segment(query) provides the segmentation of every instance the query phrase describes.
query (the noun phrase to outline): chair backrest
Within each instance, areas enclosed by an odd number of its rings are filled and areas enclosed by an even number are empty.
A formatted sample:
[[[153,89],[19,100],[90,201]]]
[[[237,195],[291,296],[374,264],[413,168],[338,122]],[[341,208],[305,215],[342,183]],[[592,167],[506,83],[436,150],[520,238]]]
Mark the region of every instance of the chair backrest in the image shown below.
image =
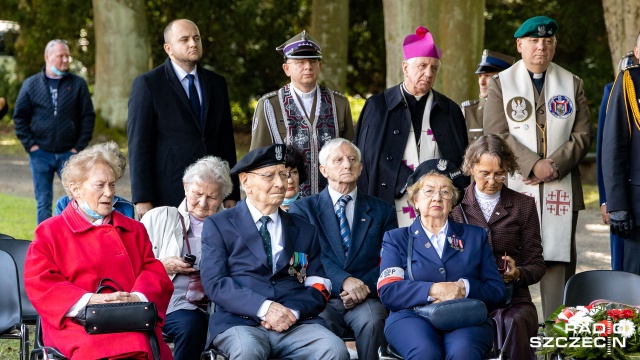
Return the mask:
[[[579,273],[572,276],[567,282],[565,286],[563,304],[566,306],[572,306],[587,305],[594,300],[603,299],[633,305],[640,305],[640,275],[621,271],[605,270],[592,270]]]
[[[18,272],[16,264],[14,260],[10,254],[4,251],[0,250],[0,289],[2,289],[0,296],[0,335],[14,329],[22,322],[21,317],[20,290]]]
[[[11,236],[6,234],[1,234],[0,232],[0,239],[15,239]]]
[[[27,296],[24,287],[24,265],[27,251],[31,242],[27,240],[9,239],[0,238],[0,249],[9,253],[15,260],[16,265],[17,265],[20,284],[20,295],[22,306],[23,321],[28,324],[36,324],[37,313]]]

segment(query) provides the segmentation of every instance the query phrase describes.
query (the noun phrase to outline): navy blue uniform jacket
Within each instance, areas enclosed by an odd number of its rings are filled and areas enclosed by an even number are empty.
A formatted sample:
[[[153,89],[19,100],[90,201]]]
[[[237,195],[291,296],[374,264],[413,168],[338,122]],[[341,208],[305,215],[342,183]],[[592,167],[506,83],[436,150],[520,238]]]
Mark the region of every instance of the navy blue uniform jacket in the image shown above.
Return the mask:
[[[317,317],[324,309],[326,305],[325,295],[315,288],[307,287],[288,274],[289,262],[295,252],[307,254],[309,262],[306,276],[315,276],[326,277],[320,258],[320,245],[315,227],[299,217],[280,211],[283,235],[283,249],[278,260],[275,274],[268,266],[262,239],[254,222],[245,201],[241,201],[237,206],[213,215],[205,220],[202,236],[202,249],[201,278],[206,294],[216,306],[215,312],[210,316],[209,331],[211,341],[219,334],[234,326],[260,326],[260,320],[257,316],[258,309],[266,299],[280,303],[286,307],[300,312],[298,323],[322,323],[322,319]]]
[[[171,60],[167,59],[164,64],[135,78],[130,95],[127,127],[131,181],[132,202],[152,202],[154,207],[163,206],[171,206],[178,207],[184,198],[184,191],[182,177],[187,166],[207,155],[217,156],[227,161],[231,169],[236,164],[236,154],[227,84],[224,78],[200,66],[197,69],[202,95],[202,106],[205,126],[203,130],[190,104],[189,99],[171,64]],[[237,176],[232,176],[234,190],[228,198],[240,200]]]
[[[390,231],[384,236],[381,264],[381,273],[378,283],[378,290],[382,304],[391,311],[386,323],[389,324],[402,318],[417,316],[412,307],[428,304],[428,297],[431,286],[438,282],[454,282],[461,278],[466,278],[469,282],[469,291],[468,298],[482,300],[489,310],[496,308],[503,300],[505,289],[502,278],[498,272],[491,248],[488,241],[486,230],[478,226],[456,223],[450,217],[447,238],[462,240],[464,251],[454,250],[446,240],[442,258],[440,258],[428,238],[417,217],[411,226]],[[412,269],[414,280],[410,280],[406,271],[408,237],[413,237]]]
[[[339,295],[341,286],[345,279],[350,276],[360,279],[368,286],[371,292],[369,297],[377,298],[376,283],[379,273],[380,252],[384,233],[398,227],[395,208],[382,200],[358,192],[355,202],[354,215],[351,231],[351,238],[350,249],[346,258],[339,229],[339,224],[327,187],[320,194],[300,199],[291,204],[289,212],[293,214],[299,214],[318,228],[322,252],[321,258],[328,277],[332,283],[334,295]]]
[[[397,85],[367,99],[355,129],[355,134],[353,142],[362,152],[363,171],[358,180],[358,189],[365,193],[382,199],[394,205],[394,200],[396,196],[405,185],[408,178],[414,171],[402,162],[411,126],[411,115],[402,95],[401,85]],[[465,150],[468,144],[467,130],[465,120],[459,106],[450,99],[432,89],[434,97],[430,117],[430,123],[438,146],[443,158],[448,160],[461,167]],[[464,177],[460,185],[463,190],[470,182],[469,177]]]

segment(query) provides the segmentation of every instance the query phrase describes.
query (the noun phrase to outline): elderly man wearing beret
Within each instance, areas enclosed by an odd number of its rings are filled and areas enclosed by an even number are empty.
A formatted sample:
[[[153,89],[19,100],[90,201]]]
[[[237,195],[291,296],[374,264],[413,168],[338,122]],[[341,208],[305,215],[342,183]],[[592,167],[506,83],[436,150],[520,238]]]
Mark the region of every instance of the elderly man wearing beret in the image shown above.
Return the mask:
[[[358,188],[366,194],[378,197],[395,205],[400,227],[409,226],[415,218],[415,213],[406,194],[405,187],[408,178],[419,164],[429,159],[440,158],[448,160],[460,167],[468,142],[465,121],[458,104],[433,89],[437,73],[441,65],[442,50],[437,47],[430,32],[425,27],[419,27],[415,34],[411,34],[406,37],[403,44],[404,60],[402,66],[404,81],[400,84],[387,89],[382,93],[371,96],[366,102],[356,127],[354,142],[362,152],[363,171],[358,181]],[[469,183],[468,177],[464,177],[464,186]]]
[[[520,61],[491,79],[484,114],[484,130],[486,134],[497,134],[506,140],[518,158],[520,173],[507,181],[510,189],[535,197],[541,225],[546,272],[540,283],[544,318],[550,316],[562,303],[564,284],[575,272],[576,260],[575,236],[578,211],[585,209],[578,165],[588,152],[592,139],[590,118],[582,80],[566,70],[552,62],[557,43],[558,23],[545,15],[527,19],[515,33],[517,49],[522,56]]]
[[[235,207],[207,218],[203,230],[201,276],[205,292],[215,305],[215,311],[210,318],[209,333],[212,345],[228,354],[230,359],[261,359],[276,358],[299,359],[348,359],[349,355],[343,341],[323,326],[323,320],[318,317],[325,307],[331,293],[331,282],[326,276],[320,257],[320,247],[317,228],[301,218],[278,209],[285,196],[287,176],[285,169],[285,145],[277,144],[249,151],[231,170],[231,174],[238,175],[247,197]]]
[[[466,122],[469,140],[469,144],[483,135],[483,116],[484,108],[488,92],[488,85],[491,77],[508,68],[514,63],[515,58],[491,50],[485,49],[482,54],[481,60],[475,73],[478,75],[478,81],[480,93],[479,95],[480,99],[466,100],[460,105]]]
[[[327,180],[318,173],[318,153],[324,144],[330,140],[339,137],[353,140],[353,124],[350,106],[346,97],[342,94],[317,84],[322,67],[322,55],[320,45],[306,31],[302,31],[275,49],[284,57],[283,70],[292,81],[277,91],[266,94],[259,100],[254,113],[252,129],[251,149],[273,144],[283,143],[293,145],[303,153],[308,178],[300,184],[300,196],[308,196],[322,191],[327,185]]]

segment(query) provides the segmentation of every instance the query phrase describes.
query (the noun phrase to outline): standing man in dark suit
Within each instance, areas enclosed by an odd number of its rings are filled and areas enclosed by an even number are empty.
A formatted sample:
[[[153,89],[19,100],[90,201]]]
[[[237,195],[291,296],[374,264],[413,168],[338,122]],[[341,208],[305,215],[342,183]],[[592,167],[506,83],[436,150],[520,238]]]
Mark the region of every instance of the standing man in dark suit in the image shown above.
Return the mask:
[[[342,340],[322,326],[322,319],[318,316],[326,306],[332,287],[331,281],[327,279],[320,258],[320,245],[315,227],[297,216],[293,216],[279,209],[284,199],[288,174],[285,169],[285,144],[277,144],[252,150],[230,171],[234,175],[238,175],[248,197],[236,207],[207,218],[203,228],[201,274],[205,292],[216,307],[209,321],[209,335],[213,346],[225,352],[232,359],[261,359],[276,358],[299,359],[348,359],[348,353]]]
[[[188,165],[207,155],[219,156],[233,166],[237,163],[227,83],[224,78],[197,65],[202,56],[202,44],[198,28],[191,20],[180,19],[169,22],[164,31],[164,48],[169,57],[164,64],[136,78],[133,83],[129,101],[128,121],[127,125],[132,198],[140,217],[154,206],[178,206],[185,196],[181,177]],[[231,207],[240,199],[237,178],[233,176],[234,190],[224,203],[225,207]]]
[[[328,186],[319,194],[303,198],[291,204],[290,213],[300,215],[318,228],[322,251],[321,258],[327,274],[333,286],[330,300],[326,309],[319,315],[324,319],[328,328],[337,335],[344,336],[352,330],[355,336],[359,359],[377,359],[377,347],[386,345],[384,334],[384,322],[388,315],[387,311],[378,299],[376,284],[379,272],[380,251],[384,232],[397,228],[397,220],[394,207],[382,200],[359,192],[356,183],[362,169],[360,150],[346,139],[338,138],[326,143],[319,153],[320,171],[328,181]]]
[[[404,189],[408,178],[419,164],[427,160],[438,158],[447,159],[460,167],[468,141],[465,120],[459,106],[452,100],[433,89],[437,74],[440,67],[442,50],[437,47],[430,32],[422,26],[413,34],[406,35],[403,45],[404,59],[402,66],[404,81],[400,84],[387,89],[382,93],[371,96],[366,102],[355,130],[354,142],[363,153],[363,173],[358,182],[359,190],[367,194],[378,197],[395,205],[399,226],[403,227],[411,225],[416,216]],[[456,186],[461,190],[469,184],[469,178],[465,176],[457,181]]]
[[[640,232],[637,227],[640,222],[640,169],[638,158],[640,144],[640,67],[637,65],[626,68],[619,72],[612,88],[607,109],[603,132],[601,151],[602,171],[606,196],[606,209],[609,214],[611,233],[619,236],[624,240],[622,267],[624,271],[640,274],[640,259],[637,255],[640,251]],[[634,51],[636,58],[640,58],[640,32],[638,34]]]

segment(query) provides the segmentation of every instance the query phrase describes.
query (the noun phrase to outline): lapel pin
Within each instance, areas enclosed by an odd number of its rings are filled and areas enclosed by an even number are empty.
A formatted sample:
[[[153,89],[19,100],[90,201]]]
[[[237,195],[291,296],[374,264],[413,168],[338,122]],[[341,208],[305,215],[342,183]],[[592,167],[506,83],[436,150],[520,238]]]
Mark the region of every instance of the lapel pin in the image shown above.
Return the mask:
[[[420,234],[419,233],[419,231],[417,230],[413,233],[416,235]]]
[[[431,248],[432,244],[431,246],[431,242],[426,242],[428,243],[425,243],[426,248]]]
[[[363,218],[362,217],[361,221],[364,222],[367,220]]]
[[[500,213],[498,212],[496,212],[496,215],[500,215]]]

